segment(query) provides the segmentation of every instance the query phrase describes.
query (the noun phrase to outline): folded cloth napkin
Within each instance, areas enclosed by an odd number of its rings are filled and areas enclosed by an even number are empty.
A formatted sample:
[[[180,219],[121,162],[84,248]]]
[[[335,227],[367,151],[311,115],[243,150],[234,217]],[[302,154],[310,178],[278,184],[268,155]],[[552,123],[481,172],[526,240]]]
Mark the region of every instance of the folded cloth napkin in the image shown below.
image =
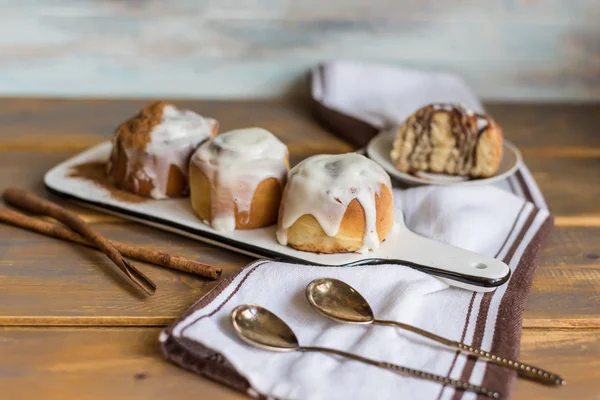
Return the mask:
[[[403,210],[407,226],[421,235],[504,260],[513,271],[509,282],[493,292],[482,294],[451,287],[436,278],[406,267],[389,265],[336,268],[258,261],[224,279],[159,336],[166,357],[179,365],[256,398],[305,399],[476,399],[475,395],[353,361],[316,353],[279,353],[256,349],[237,339],[228,315],[236,306],[246,303],[258,304],[274,312],[291,326],[302,345],[330,347],[405,366],[486,386],[508,396],[515,374],[505,369],[470,358],[413,334],[395,328],[365,325],[343,325],[324,318],[310,308],[304,293],[307,284],[317,277],[331,277],[343,280],[357,289],[370,303],[377,317],[411,324],[445,337],[513,358],[518,358],[523,307],[535,272],[535,261],[541,245],[553,225],[541,195],[525,166],[521,166],[518,173],[498,186],[394,188],[395,206]],[[335,63],[316,68],[313,78],[313,92],[321,117],[338,130],[360,125],[374,132],[428,102],[441,100],[462,102],[480,110],[481,105],[466,87],[455,77],[350,63]]]

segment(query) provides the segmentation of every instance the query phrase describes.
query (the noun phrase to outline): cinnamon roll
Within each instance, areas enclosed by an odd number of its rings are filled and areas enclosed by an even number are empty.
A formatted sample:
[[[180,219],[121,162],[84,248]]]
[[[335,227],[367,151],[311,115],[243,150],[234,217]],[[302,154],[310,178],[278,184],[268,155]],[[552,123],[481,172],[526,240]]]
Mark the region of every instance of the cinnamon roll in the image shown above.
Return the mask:
[[[216,120],[203,117],[189,110],[183,110],[164,102],[156,102],[148,105],[132,118],[122,123],[116,130],[113,140],[113,146],[107,169],[109,178],[116,187],[138,195],[158,199],[184,196],[189,192],[188,171],[188,164],[191,155],[200,144],[217,133],[218,124]]]
[[[502,146],[503,138],[500,126],[489,116],[477,113],[463,106],[442,103],[428,105],[418,110],[407,118],[398,130],[396,136],[391,153],[392,160],[399,171],[413,173],[418,171],[440,173],[477,178],[483,178],[492,176],[497,172],[502,155]]]
[[[378,164],[359,154],[351,153],[338,155],[319,155],[308,158],[293,168],[283,194],[278,221],[277,236],[279,243],[301,250],[320,253],[358,252],[364,253],[370,250],[376,250],[389,233],[394,223],[394,209],[390,178]]]
[[[274,224],[277,220],[278,210],[289,167],[287,147],[267,130],[259,128],[251,128],[232,131],[218,135],[216,138],[201,145],[191,158],[190,167],[191,203],[193,209],[200,219],[220,231],[232,231],[236,229],[251,229]]]

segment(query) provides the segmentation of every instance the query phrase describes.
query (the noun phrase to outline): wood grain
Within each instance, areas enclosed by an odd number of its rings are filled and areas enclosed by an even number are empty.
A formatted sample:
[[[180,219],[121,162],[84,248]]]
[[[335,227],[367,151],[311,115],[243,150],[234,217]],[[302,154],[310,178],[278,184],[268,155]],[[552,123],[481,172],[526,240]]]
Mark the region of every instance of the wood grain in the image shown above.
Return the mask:
[[[566,228],[558,227],[553,230],[548,243],[542,252],[539,266],[533,284],[532,290],[527,300],[523,323],[525,328],[600,328],[600,310],[597,305],[600,304],[600,228]]]
[[[33,0],[6,0],[0,14],[0,25],[6,39],[0,41],[0,85],[4,93],[16,95],[107,96],[166,96],[238,98],[252,96],[275,96],[306,92],[305,73],[320,60],[354,59],[439,70],[450,70],[461,74],[483,97],[511,99],[600,99],[598,23],[599,5],[592,1],[563,2],[555,1],[457,0],[351,1],[341,0],[292,2],[287,0],[169,1],[169,8],[154,2],[77,1],[57,0],[41,4]]]
[[[159,329],[130,328],[126,329],[111,328],[99,329],[72,328],[50,329],[28,329],[0,328],[0,383],[3,398],[25,400],[39,399],[41,394],[48,400],[71,399],[91,400],[100,399],[170,399],[176,394],[179,399],[233,400],[246,398],[214,383],[198,377],[167,362],[161,356],[158,345]]]
[[[521,340],[521,352],[520,359],[542,366],[550,370],[560,371],[567,381],[567,385],[560,388],[543,387],[526,381],[518,381],[512,399],[517,400],[585,399],[593,400],[599,398],[600,390],[600,330],[582,330],[578,331],[568,330],[533,329],[525,330]]]
[[[597,221],[600,211],[597,201],[600,197],[600,158],[561,158],[559,163],[555,158],[525,156],[524,160],[545,197],[551,212],[558,217],[574,217],[585,216],[590,217],[591,221]],[[572,219],[568,222],[572,224],[578,220]],[[585,224],[585,220],[581,220],[582,224]]]
[[[563,267],[587,265],[594,265],[600,262],[600,229],[585,227],[570,227],[566,228],[558,227],[552,231],[548,242],[541,254],[539,268],[552,267]]]
[[[600,135],[596,135],[596,127],[600,126],[600,107],[596,105],[565,106],[532,104],[524,105],[492,103],[487,107],[503,127],[506,137],[522,148],[526,160],[559,223],[565,226],[600,226],[600,214],[594,200],[600,196],[600,185],[594,185],[600,174]],[[115,125],[145,104],[145,100],[31,100],[0,99],[0,155],[0,167],[6,172],[0,176],[0,189],[8,186],[13,182],[23,182],[26,187],[42,195],[43,190],[40,184],[44,171],[64,159],[95,144],[108,139]],[[332,135],[313,119],[307,102],[300,100],[280,101],[181,101],[176,103],[221,120],[221,131],[247,126],[259,125],[271,130],[283,139],[289,147],[293,164],[312,154],[345,152],[353,150],[351,146]],[[556,162],[558,148],[561,162]],[[99,215],[81,211],[86,215]],[[23,163],[31,167],[23,169]]]
[[[141,263],[135,263],[157,283],[159,289],[152,299],[137,299],[124,290],[120,279],[114,276],[111,263],[95,251],[15,228],[1,226],[0,232],[0,325],[95,325],[108,326],[123,325],[162,326],[171,322],[217,283],[201,278]],[[552,234],[551,239],[544,251],[524,318],[524,326],[581,327],[600,327],[600,309],[596,306],[600,300],[600,247],[600,228],[557,228]],[[106,237],[158,249],[222,267],[226,276],[252,260],[251,258],[137,224],[98,223],[93,226]]]
[[[170,364],[163,359],[158,348],[158,328],[62,328],[58,329],[0,328],[0,384],[3,396],[12,399],[38,399],[41,392],[47,400],[71,398],[90,400],[113,398],[124,399],[157,399],[172,398],[176,392],[178,399],[209,399],[230,400],[246,398],[207,380],[192,374]],[[568,385],[561,388],[549,388],[519,380],[513,399],[518,400],[539,399],[597,399],[600,392],[600,330],[574,331],[573,330],[525,330],[522,340],[521,360],[539,365],[565,375]]]
[[[149,100],[47,99],[0,98],[0,150],[81,151],[109,137],[118,123],[136,113]],[[585,149],[586,156],[595,157],[600,147],[600,135],[596,135],[596,127],[600,126],[600,104],[536,104],[486,103],[486,109],[502,126],[506,137],[522,149],[525,155],[543,155],[543,148],[559,149],[565,155]],[[176,104],[218,119],[222,131],[248,126],[259,125],[271,130],[299,151],[316,146],[321,151],[337,151],[348,148],[348,144],[338,139],[313,119],[310,106],[305,99],[288,99],[284,100],[256,101],[175,100]]]
[[[600,145],[600,135],[595,134],[600,123],[600,104],[537,104],[491,103],[485,105],[486,109],[502,126],[504,135],[521,149],[525,155],[539,155],[540,149],[544,149],[549,147],[560,148],[563,154],[574,148],[586,148],[590,151],[594,151],[590,155],[594,157]]]
[[[164,325],[177,317],[218,282],[140,262],[135,264],[159,286],[156,294],[150,298],[135,295],[139,293],[120,278],[119,273],[106,257],[96,251],[12,227],[2,226],[0,232],[0,324],[13,325],[47,324],[52,325],[79,323],[105,325]],[[224,277],[250,262],[251,258],[136,224],[94,224],[94,228],[110,239],[132,243],[142,247],[146,246],[200,261],[223,268]]]
[[[118,123],[137,113],[149,100],[74,100],[40,99],[36,100],[5,98],[0,98],[0,151],[9,151],[78,152],[109,139]],[[175,102],[179,106],[191,109],[205,116],[216,118],[219,122],[219,130],[223,132],[228,130],[258,125],[273,132],[287,143],[292,153],[340,152],[353,150],[350,146],[330,133],[312,118],[310,109],[306,101],[297,100],[275,101],[192,101],[180,100]]]

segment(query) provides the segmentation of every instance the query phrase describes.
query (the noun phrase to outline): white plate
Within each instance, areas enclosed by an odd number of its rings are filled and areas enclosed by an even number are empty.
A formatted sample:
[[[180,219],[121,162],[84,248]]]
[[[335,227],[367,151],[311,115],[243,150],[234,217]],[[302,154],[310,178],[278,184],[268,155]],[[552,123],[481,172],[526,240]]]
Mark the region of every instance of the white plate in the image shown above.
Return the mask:
[[[496,175],[489,178],[479,179],[472,179],[461,177],[439,174],[419,172],[418,175],[414,175],[399,171],[395,168],[390,155],[394,138],[394,133],[389,131],[383,131],[372,139],[367,146],[367,153],[369,157],[380,165],[393,177],[409,185],[474,185],[489,184],[508,177],[515,173],[521,160],[521,155],[517,148],[511,143],[505,140],[503,142],[503,155]]]
[[[408,230],[404,223],[400,212],[398,217],[397,228],[392,231],[377,251],[361,254],[356,253],[318,254],[300,251],[279,244],[276,239],[274,226],[249,230],[239,230],[232,232],[220,232],[201,222],[194,214],[187,198],[163,200],[149,200],[138,203],[130,203],[115,199],[108,190],[88,180],[69,176],[74,166],[88,162],[107,161],[111,146],[110,142],[106,142],[84,152],[56,166],[45,175],[44,182],[49,191],[77,201],[86,206],[169,231],[248,255],[278,260],[328,266],[348,266],[364,264],[385,264],[393,263],[410,266],[436,276],[452,285],[478,291],[491,291],[508,280],[510,273],[508,266],[499,260],[474,253],[422,237]]]

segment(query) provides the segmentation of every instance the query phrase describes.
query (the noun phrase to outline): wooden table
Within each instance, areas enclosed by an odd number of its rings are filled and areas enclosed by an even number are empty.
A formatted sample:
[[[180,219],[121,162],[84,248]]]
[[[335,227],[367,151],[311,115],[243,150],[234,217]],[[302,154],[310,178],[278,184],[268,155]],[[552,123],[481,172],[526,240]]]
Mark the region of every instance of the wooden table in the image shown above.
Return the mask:
[[[65,399],[138,399],[235,399],[244,397],[165,362],[159,352],[157,338],[160,330],[216,284],[201,278],[138,263],[160,287],[154,298],[140,299],[131,293],[105,257],[94,251],[7,226],[0,226],[0,399]],[[562,373],[570,384],[557,390],[519,381],[514,399],[600,399],[600,105],[524,105],[490,104],[488,109],[504,127],[506,137],[518,145],[556,217],[556,226],[543,254],[525,312],[521,359]],[[0,190],[15,184],[56,200],[45,193],[41,182],[44,172],[62,160],[108,138],[117,123],[131,115],[146,102],[135,100],[68,100],[0,99]],[[214,101],[178,102],[221,121],[223,130],[254,125],[265,127],[280,136],[289,146],[293,162],[316,153],[348,151],[352,149],[313,121],[305,104],[299,100],[279,101]],[[226,277],[252,259],[106,215],[70,206],[106,236],[180,254],[221,266]]]

